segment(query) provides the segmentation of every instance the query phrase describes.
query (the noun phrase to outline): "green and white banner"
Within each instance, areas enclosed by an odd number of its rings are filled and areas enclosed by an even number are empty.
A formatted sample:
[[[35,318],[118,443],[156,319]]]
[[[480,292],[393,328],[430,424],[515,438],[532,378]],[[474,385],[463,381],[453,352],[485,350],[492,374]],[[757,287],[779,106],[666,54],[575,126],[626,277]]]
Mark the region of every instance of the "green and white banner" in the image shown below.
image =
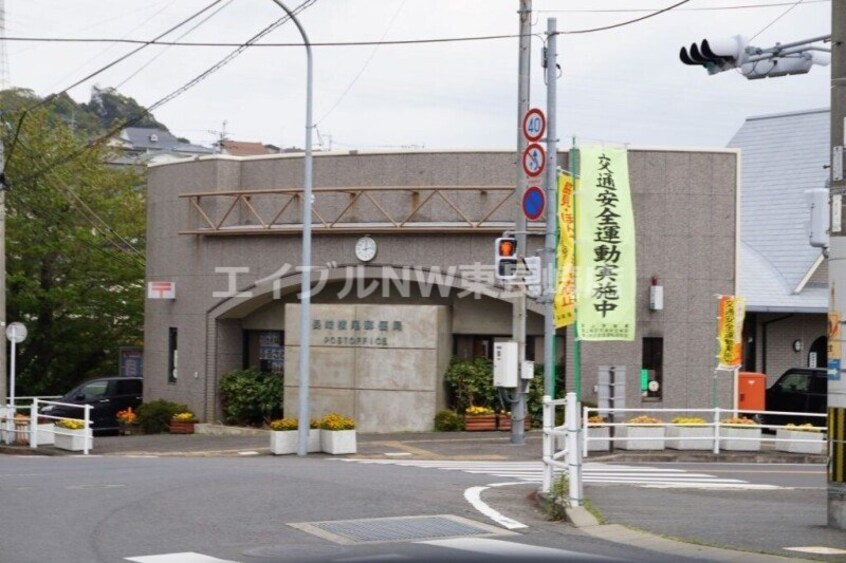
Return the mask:
[[[636,287],[636,256],[635,235],[626,150],[618,148],[580,147],[580,175],[576,191],[577,322],[579,338],[588,341],[633,340],[635,335]]]

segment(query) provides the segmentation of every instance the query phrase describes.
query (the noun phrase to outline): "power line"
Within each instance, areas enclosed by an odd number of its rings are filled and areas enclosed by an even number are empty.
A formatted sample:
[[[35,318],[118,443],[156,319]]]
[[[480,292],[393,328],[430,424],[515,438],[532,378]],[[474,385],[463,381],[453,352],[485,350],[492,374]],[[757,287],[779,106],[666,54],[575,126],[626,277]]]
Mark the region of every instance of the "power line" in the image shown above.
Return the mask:
[[[260,39],[273,31],[288,21],[290,17],[286,14],[269,25],[254,35],[246,42],[238,45],[236,49],[182,86],[154,103],[136,115],[118,124],[98,138],[92,141],[84,148],[74,151],[68,155],[58,158],[46,167],[36,171],[29,175],[24,177],[22,181],[28,181],[47,173],[55,167],[71,161],[88,151],[106,142],[123,129],[136,123],[156,109],[176,98],[201,82],[233,60]],[[312,5],[318,0],[305,0],[292,11],[296,15]],[[217,0],[215,4],[221,1]]]
[[[781,14],[774,19],[757,33],[749,39],[750,41],[756,38],[786,15],[804,1],[805,0],[799,0],[796,2]]]
[[[679,11],[724,11],[729,10],[760,9],[787,6],[794,4],[794,2],[779,2],[777,3],[753,4],[743,4],[727,6],[697,7],[680,8]],[[538,13],[626,13],[651,12],[657,8],[628,8],[610,9],[546,9],[534,10]],[[804,4],[825,3],[830,3],[832,0],[805,0]]]

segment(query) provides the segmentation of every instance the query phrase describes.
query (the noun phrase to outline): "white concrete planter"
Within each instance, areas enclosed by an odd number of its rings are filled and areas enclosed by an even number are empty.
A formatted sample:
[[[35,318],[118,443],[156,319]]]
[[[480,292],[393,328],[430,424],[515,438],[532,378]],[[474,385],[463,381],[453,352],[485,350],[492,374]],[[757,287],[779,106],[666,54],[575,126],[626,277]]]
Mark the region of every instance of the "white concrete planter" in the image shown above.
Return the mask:
[[[610,450],[610,427],[587,427],[587,435],[589,439],[587,443],[587,452],[606,451]]]
[[[796,431],[779,428],[776,433],[776,438],[779,440],[785,439],[790,440],[813,440],[813,442],[775,442],[775,449],[781,451],[796,453],[821,454],[824,452],[826,444],[825,435],[821,432]]]
[[[325,430],[321,430],[320,434],[321,450],[326,453],[333,454],[353,454],[357,452],[356,434],[356,430],[339,430],[335,431]]]
[[[270,431],[270,449],[272,454],[277,455],[293,454],[297,452],[298,444],[298,430],[292,430],[290,431]],[[320,429],[310,429],[308,435],[307,452],[312,453],[321,452]]]
[[[615,446],[621,449],[628,450],[664,450],[664,427],[656,425],[654,426],[633,426],[627,427],[621,426],[615,428],[615,437],[620,439],[614,441]]]
[[[91,431],[82,429],[78,430],[72,430],[64,428],[56,427],[55,432],[55,448],[71,451],[83,451],[85,448],[85,440],[89,439],[89,450],[93,449],[93,439]]]
[[[54,432],[55,426],[53,423],[45,423],[41,424],[38,424],[37,439],[37,443],[39,446],[46,445],[54,445],[55,441],[55,436]]]
[[[738,428],[740,427],[723,427],[720,427],[720,449],[732,451],[760,451],[761,441],[761,427]]]
[[[714,429],[710,427],[696,426],[670,426],[665,428],[665,434],[666,438],[665,442],[666,448],[681,450],[712,450],[714,443]]]

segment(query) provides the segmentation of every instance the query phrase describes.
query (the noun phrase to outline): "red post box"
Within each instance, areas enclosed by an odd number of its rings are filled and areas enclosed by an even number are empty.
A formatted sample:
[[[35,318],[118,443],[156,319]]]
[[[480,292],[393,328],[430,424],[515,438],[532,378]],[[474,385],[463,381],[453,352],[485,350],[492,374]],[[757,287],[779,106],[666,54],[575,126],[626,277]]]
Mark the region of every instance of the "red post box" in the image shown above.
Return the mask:
[[[737,381],[738,389],[738,408],[741,410],[762,411],[766,409],[765,405],[767,378],[765,374],[750,372],[739,372]]]

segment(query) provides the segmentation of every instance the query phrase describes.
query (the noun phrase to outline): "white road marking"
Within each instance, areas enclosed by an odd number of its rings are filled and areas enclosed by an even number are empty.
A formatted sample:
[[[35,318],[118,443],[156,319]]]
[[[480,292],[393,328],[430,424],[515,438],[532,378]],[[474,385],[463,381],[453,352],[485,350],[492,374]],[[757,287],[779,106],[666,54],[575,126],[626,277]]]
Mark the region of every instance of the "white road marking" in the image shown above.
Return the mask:
[[[465,499],[477,510],[488,518],[507,529],[512,530],[516,529],[527,528],[528,526],[520,522],[507,517],[492,508],[481,499],[481,493],[492,486],[500,486],[517,484],[521,483],[500,483],[495,485],[471,487],[465,490],[464,495]]]
[[[723,478],[706,473],[695,473],[676,468],[651,467],[597,463],[585,463],[583,467],[583,480],[585,484],[602,485],[620,485],[625,484],[651,488],[659,487],[674,488],[765,490],[783,490],[791,488],[767,484],[755,484],[739,479]],[[541,483],[543,478],[543,463],[539,461],[506,462],[500,461],[464,461],[442,460],[344,459],[343,461],[357,463],[391,465],[458,471],[471,474],[490,475],[515,479],[526,482]],[[558,471],[558,475],[564,474]]]
[[[181,553],[174,553],[155,555],[130,557],[124,559],[138,563],[239,563],[233,561],[221,559],[193,552],[183,552]]]

